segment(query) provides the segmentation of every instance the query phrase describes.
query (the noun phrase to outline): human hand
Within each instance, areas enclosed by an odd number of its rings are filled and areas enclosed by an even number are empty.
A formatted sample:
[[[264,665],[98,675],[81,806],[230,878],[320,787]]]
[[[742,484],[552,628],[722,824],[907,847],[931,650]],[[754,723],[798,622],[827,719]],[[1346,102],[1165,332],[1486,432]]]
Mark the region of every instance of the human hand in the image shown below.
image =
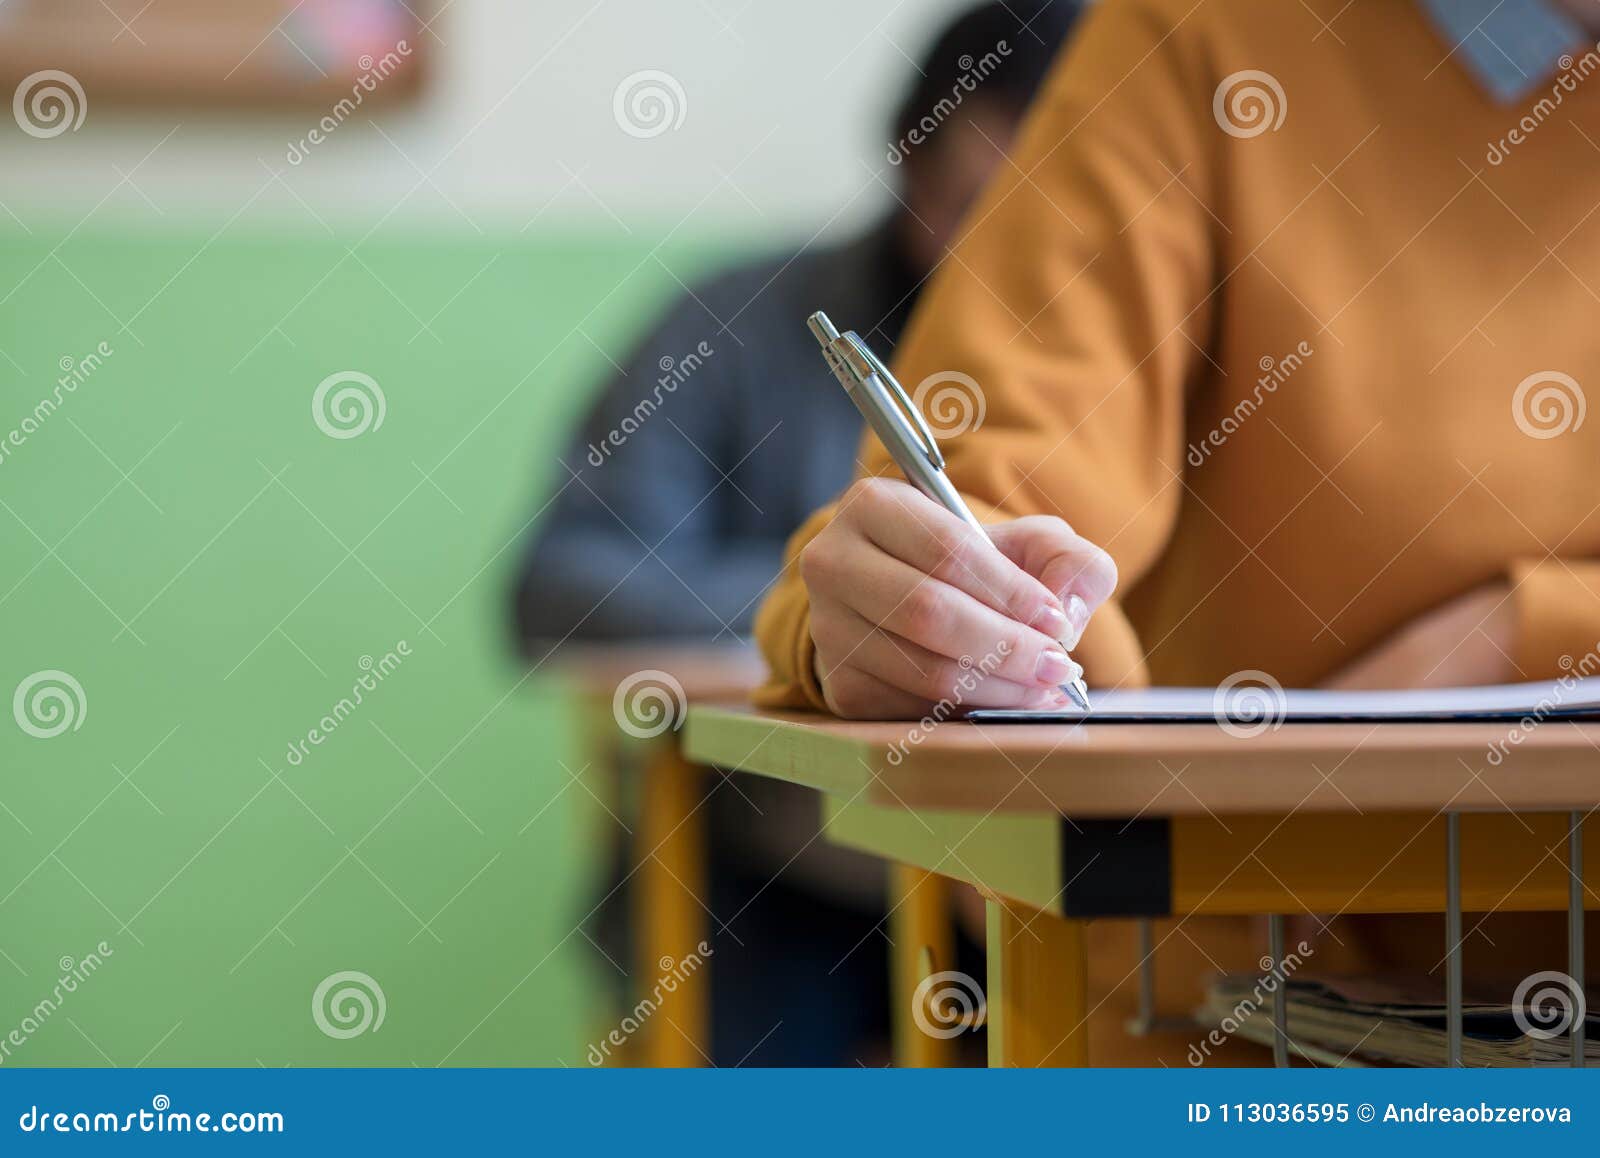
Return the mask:
[[[1496,582],[1479,587],[1411,621],[1392,636],[1324,682],[1322,686],[1342,690],[1446,687],[1505,683],[1519,678],[1510,654],[1514,644],[1515,615],[1508,583]]]
[[[941,700],[961,708],[1038,708],[1067,703],[1059,687],[1082,673],[1063,648],[1075,648],[1091,615],[1114,591],[1118,575],[1110,556],[1055,517],[1033,516],[991,526],[987,537],[905,482],[885,477],[860,480],[849,489],[835,517],[800,553],[799,570],[809,592],[817,671],[829,709],[844,718],[917,718]]]

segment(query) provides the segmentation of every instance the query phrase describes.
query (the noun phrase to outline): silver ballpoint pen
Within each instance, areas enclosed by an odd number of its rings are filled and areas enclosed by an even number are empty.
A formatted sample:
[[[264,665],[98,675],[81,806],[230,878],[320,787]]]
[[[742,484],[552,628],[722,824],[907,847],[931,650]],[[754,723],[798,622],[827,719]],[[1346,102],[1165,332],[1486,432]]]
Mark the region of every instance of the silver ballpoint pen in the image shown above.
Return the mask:
[[[820,310],[809,317],[808,326],[821,346],[828,365],[860,413],[910,482],[928,496],[987,537],[987,530],[979,523],[947,476],[937,442],[918,409],[889,370],[853,330],[841,334]],[[1089,711],[1086,687],[1081,677],[1060,686],[1081,710]]]

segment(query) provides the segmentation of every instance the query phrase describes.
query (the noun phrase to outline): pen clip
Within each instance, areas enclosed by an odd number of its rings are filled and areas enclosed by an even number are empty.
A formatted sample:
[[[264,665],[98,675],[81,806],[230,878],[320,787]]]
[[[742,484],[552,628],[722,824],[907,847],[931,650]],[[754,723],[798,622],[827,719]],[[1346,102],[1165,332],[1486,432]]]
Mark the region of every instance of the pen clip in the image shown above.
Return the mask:
[[[867,365],[883,384],[896,404],[910,420],[918,434],[918,440],[932,465],[939,470],[945,469],[945,461],[938,447],[936,439],[916,405],[886,366],[854,331],[849,331],[840,336]]]

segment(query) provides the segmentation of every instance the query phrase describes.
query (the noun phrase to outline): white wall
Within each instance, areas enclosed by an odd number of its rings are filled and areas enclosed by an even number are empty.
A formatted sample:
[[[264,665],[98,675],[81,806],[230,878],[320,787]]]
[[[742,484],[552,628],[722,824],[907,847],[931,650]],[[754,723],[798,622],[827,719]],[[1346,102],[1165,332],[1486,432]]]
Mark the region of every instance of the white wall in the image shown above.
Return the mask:
[[[306,218],[296,196],[330,219],[441,222],[462,227],[560,227],[578,222],[608,229],[728,229],[806,235],[833,219],[836,227],[858,223],[883,204],[887,195],[873,174],[886,169],[887,115],[935,27],[966,0],[551,0],[453,0],[435,26],[433,82],[421,102],[344,124],[297,166],[286,161],[287,144],[309,131],[315,116],[226,115],[194,109],[120,111],[88,92],[88,115],[79,131],[37,141],[0,122],[0,202],[22,221],[76,219],[100,204],[95,216],[167,218]],[[647,140],[625,134],[613,116],[613,96],[622,78],[646,68],[670,73],[685,96],[682,126]]]

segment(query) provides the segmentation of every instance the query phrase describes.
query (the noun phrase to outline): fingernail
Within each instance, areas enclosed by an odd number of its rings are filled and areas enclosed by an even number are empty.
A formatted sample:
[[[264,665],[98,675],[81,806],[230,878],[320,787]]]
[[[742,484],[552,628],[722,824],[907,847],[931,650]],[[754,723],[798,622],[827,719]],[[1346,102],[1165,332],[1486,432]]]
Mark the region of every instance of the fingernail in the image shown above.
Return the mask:
[[[1064,652],[1053,650],[1045,650],[1040,656],[1036,670],[1036,680],[1042,684],[1057,686],[1071,678],[1077,666]]]
[[[1063,641],[1069,647],[1076,647],[1089,621],[1090,611],[1084,600],[1076,594],[1068,595],[1065,605],[1065,616],[1071,638]]]
[[[1060,608],[1053,605],[1046,607],[1038,614],[1030,625],[1054,640],[1061,640],[1070,630],[1070,621]]]

